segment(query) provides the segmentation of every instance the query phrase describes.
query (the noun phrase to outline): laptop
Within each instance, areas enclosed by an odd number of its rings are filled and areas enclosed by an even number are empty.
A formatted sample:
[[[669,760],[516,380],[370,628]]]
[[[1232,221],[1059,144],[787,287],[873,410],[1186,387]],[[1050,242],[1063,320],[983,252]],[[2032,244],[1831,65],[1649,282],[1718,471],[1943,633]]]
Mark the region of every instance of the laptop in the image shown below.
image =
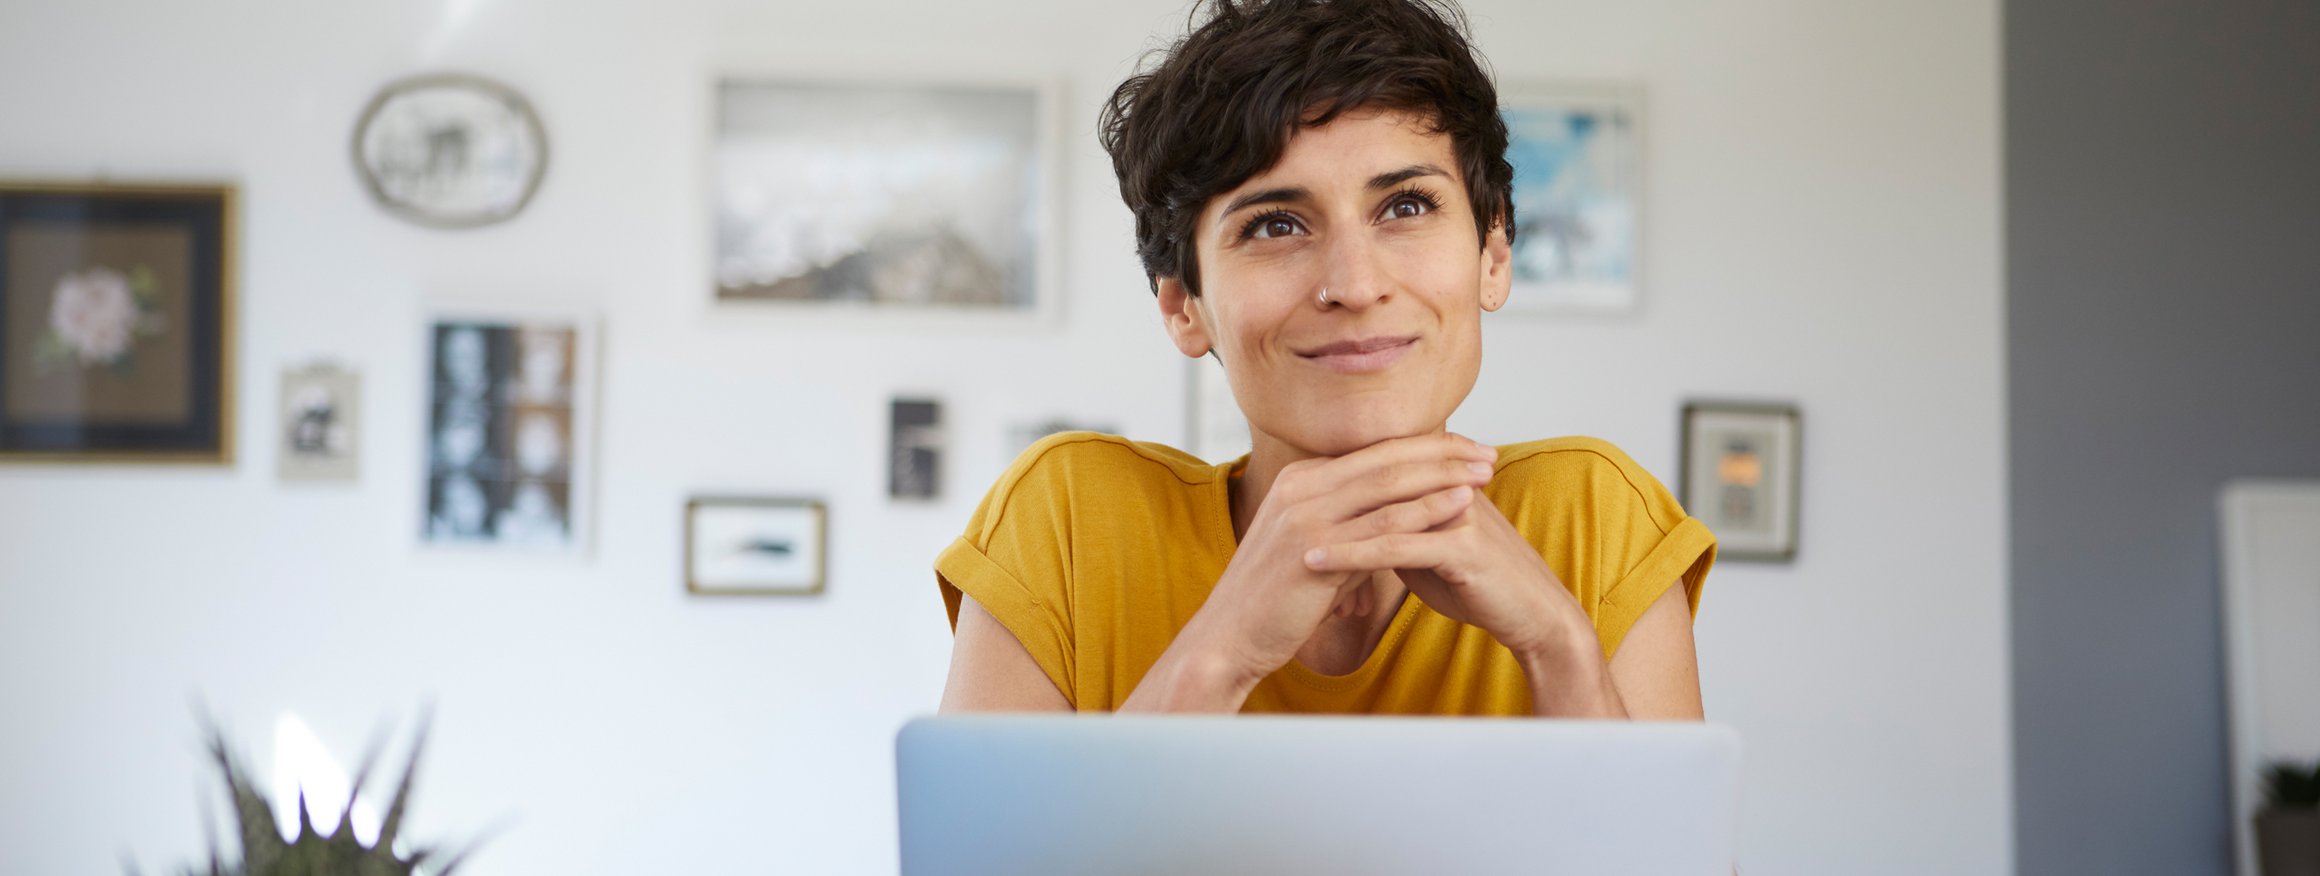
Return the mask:
[[[1508,719],[1283,716],[968,715],[913,719],[897,736],[901,869],[905,876],[968,874],[1625,874],[1726,876],[1733,872],[1741,745],[1733,729],[1712,724]]]

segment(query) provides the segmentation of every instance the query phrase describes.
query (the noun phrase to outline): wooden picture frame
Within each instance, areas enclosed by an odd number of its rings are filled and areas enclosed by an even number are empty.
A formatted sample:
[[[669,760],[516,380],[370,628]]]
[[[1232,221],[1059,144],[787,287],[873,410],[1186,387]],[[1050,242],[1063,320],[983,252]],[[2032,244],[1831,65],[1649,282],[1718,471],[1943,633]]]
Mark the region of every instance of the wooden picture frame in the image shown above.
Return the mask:
[[[828,556],[828,516],[826,503],[818,499],[722,496],[690,498],[686,504],[684,526],[684,580],[688,594],[721,596],[816,596],[826,591]]]
[[[1719,561],[1792,562],[1797,553],[1801,486],[1801,414],[1795,405],[1762,403],[1690,402],[1682,408],[1679,496],[1685,509],[1717,535]]]
[[[230,465],[234,458],[236,286],[239,196],[232,185],[126,185],[83,183],[0,182],[0,462]]]

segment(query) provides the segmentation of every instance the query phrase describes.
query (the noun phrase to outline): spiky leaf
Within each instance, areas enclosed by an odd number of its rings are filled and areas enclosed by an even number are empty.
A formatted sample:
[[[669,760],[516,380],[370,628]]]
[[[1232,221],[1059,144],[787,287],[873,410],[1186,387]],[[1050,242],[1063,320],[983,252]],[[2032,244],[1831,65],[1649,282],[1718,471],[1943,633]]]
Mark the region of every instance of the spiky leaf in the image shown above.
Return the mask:
[[[354,836],[351,817],[353,801],[365,786],[381,749],[376,739],[369,748],[334,830],[325,836],[316,829],[302,789],[298,799],[298,829],[292,840],[283,841],[273,810],[228,745],[222,732],[204,715],[208,750],[225,784],[241,846],[240,861],[227,866],[212,833],[206,871],[197,867],[183,870],[184,876],[415,876],[420,865],[427,864],[433,876],[450,876],[476,847],[474,842],[439,868],[440,848],[413,848],[408,858],[396,855],[394,848],[424,746],[428,719],[423,717],[377,842],[367,846]],[[126,869],[134,876],[136,869],[131,862]]]

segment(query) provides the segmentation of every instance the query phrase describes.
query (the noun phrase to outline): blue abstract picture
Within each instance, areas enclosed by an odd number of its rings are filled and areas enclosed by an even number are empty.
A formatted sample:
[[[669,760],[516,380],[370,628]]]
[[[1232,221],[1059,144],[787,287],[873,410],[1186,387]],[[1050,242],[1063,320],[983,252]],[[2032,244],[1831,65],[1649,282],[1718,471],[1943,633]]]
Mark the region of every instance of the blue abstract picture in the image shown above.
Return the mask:
[[[1617,313],[1633,310],[1638,300],[1637,270],[1639,150],[1636,113],[1632,100],[1589,100],[1512,102],[1501,108],[1510,133],[1509,160],[1515,170],[1513,183],[1518,233],[1513,247],[1514,289],[1507,310],[1539,312]]]

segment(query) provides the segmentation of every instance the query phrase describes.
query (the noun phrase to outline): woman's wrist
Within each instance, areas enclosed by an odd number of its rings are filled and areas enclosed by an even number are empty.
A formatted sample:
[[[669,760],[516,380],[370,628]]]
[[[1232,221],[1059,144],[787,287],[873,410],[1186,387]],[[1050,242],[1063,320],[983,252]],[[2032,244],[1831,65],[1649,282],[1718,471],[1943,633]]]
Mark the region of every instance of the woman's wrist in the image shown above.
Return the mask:
[[[1197,616],[1186,626],[1122,704],[1121,711],[1166,712],[1237,712],[1265,673],[1248,666],[1228,639],[1210,634]]]
[[[1611,680],[1607,661],[1603,657],[1599,640],[1591,626],[1553,639],[1549,642],[1514,650],[1516,658],[1526,675],[1532,693],[1534,714],[1541,717],[1624,719],[1627,713]]]

